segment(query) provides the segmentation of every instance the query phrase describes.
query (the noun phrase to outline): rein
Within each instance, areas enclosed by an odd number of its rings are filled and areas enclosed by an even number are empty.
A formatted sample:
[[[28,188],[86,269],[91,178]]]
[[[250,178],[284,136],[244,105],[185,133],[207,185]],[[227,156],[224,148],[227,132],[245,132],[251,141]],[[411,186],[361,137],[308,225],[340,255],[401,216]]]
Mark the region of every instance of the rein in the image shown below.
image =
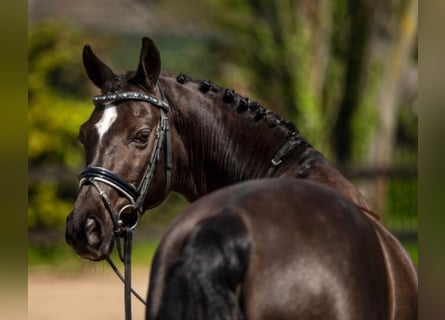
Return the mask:
[[[167,114],[169,110],[169,106],[162,90],[158,82],[157,86],[159,94],[159,99],[153,96],[137,92],[127,92],[103,95],[93,97],[93,103],[97,106],[101,106],[108,105],[115,102],[128,100],[145,101],[156,107],[160,110],[160,118],[156,133],[156,140],[148,163],[143,176],[137,188],[123,178],[104,168],[100,167],[88,167],[81,171],[79,175],[79,189],[86,185],[91,185],[96,189],[113,222],[116,245],[120,259],[124,264],[124,277],[110,258],[106,258],[108,263],[124,284],[125,316],[125,320],[131,320],[131,293],[144,304],[147,303],[131,288],[131,256],[132,238],[133,232],[143,212],[143,204],[146,197],[163,148],[165,153],[165,185],[164,194],[160,201],[166,197],[170,190],[172,161],[171,150],[171,137]],[[129,203],[123,207],[117,212],[113,206],[107,194],[103,191],[98,182],[105,184],[113,188],[128,199]],[[120,237],[124,238],[123,252]],[[157,204],[150,206],[154,208]]]

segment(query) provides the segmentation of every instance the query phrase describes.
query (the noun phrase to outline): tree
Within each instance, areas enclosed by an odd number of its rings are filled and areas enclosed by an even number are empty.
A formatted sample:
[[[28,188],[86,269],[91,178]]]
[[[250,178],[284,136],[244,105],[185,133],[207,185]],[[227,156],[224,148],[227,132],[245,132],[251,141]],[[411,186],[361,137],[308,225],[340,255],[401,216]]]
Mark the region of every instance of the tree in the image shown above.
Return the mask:
[[[413,72],[416,82],[417,76],[417,71],[413,64],[413,47],[416,48],[415,43],[417,32],[418,4],[418,0],[407,0],[398,2],[399,10],[391,11],[392,15],[391,19],[392,24],[386,27],[386,40],[380,48],[379,56],[382,66],[382,78],[376,98],[376,108],[378,119],[373,138],[370,143],[369,151],[367,156],[369,163],[378,168],[387,168],[391,166],[396,142],[396,132],[398,121],[398,115],[400,106],[408,101],[403,97],[414,95],[411,91],[417,92],[417,83],[407,90],[410,85],[406,83],[411,80]],[[386,193],[386,180],[379,176],[374,183],[368,187],[370,189],[369,194],[373,199],[374,206],[376,211],[381,212],[385,209],[383,201]]]
[[[396,143],[395,134],[398,123],[398,109],[408,92],[400,90],[406,87],[407,73],[417,76],[417,63],[412,53],[416,47],[417,23],[417,0],[403,0],[381,1],[370,0],[350,1],[343,0],[327,1],[299,0],[278,1],[274,0],[248,0],[243,2],[232,0],[213,0],[213,21],[217,21],[224,45],[220,52],[222,61],[232,60],[236,66],[221,71],[227,79],[243,76],[246,83],[251,83],[250,90],[263,101],[266,106],[282,111],[313,144],[341,167],[362,165],[385,168],[391,165],[391,160]],[[378,179],[376,183],[365,189],[376,211],[383,212],[384,179]],[[233,74],[233,70],[247,65],[247,70]],[[409,89],[416,92],[417,84],[414,80]],[[416,154],[416,142],[412,141],[411,152]]]

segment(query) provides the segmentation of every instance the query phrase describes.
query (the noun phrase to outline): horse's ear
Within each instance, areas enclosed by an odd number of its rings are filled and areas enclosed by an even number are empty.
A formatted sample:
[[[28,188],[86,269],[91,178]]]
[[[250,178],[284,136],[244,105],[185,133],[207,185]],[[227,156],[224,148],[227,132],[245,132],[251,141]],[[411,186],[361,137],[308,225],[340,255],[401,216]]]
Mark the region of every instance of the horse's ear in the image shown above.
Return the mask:
[[[140,59],[138,67],[136,74],[133,78],[132,81],[140,85],[141,85],[147,89],[151,89],[155,86],[160,74],[161,67],[161,63],[160,54],[155,44],[150,38],[144,37],[142,41],[142,46],[140,55]]]
[[[109,79],[116,77],[112,70],[99,59],[93,52],[89,45],[85,45],[83,49],[83,63],[86,71],[89,78],[98,88],[102,88],[103,84]]]

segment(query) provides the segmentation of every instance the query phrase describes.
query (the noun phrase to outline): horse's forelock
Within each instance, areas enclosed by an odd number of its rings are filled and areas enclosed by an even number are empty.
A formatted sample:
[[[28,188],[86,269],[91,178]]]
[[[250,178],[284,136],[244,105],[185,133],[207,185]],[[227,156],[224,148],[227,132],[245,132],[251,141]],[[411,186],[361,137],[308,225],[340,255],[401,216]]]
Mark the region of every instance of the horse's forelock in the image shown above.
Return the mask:
[[[102,94],[114,93],[118,92],[127,91],[130,86],[134,86],[134,84],[129,80],[134,77],[135,71],[126,71],[125,73],[117,75],[114,77],[105,82],[102,88]]]

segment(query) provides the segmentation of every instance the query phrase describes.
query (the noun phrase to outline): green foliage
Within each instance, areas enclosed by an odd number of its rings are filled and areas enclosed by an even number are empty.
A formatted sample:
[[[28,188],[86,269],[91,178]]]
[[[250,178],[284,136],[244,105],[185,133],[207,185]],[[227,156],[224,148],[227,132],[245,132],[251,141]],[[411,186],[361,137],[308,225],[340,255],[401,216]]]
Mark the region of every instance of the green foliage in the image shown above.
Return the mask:
[[[56,164],[63,165],[74,168],[78,168],[82,163],[82,153],[79,145],[77,141],[77,135],[79,126],[88,116],[91,111],[90,107],[86,101],[74,101],[62,96],[57,96],[49,92],[41,92],[30,103],[28,115],[28,122],[30,130],[28,140],[28,156],[30,161],[34,164]]]
[[[76,271],[80,268],[85,260],[83,260],[76,255],[71,248],[65,245],[60,244],[53,244],[50,246],[38,246],[32,243],[28,247],[28,253],[27,257],[29,269],[38,268],[49,266],[53,269],[59,269],[59,268],[65,272],[68,270]]]
[[[69,271],[76,272],[87,269],[93,269],[97,268],[97,262],[88,261],[79,257],[71,248],[65,245],[57,244],[53,244],[46,246],[38,246],[32,243],[28,248],[28,265],[31,270],[35,268],[49,267],[53,271],[57,271],[59,270],[65,272]],[[141,266],[146,267],[150,265],[159,241],[157,240],[146,240],[144,241],[136,241],[133,243],[132,254],[132,265],[136,267]],[[111,258],[115,261],[120,261],[116,250],[113,251]],[[103,262],[104,269],[105,268],[109,267]]]
[[[56,182],[50,181],[42,181],[29,188],[28,219],[28,225],[31,227],[43,226],[48,227],[59,227],[64,225],[66,216],[69,212],[71,208],[71,203],[61,198],[57,191],[58,186]]]
[[[405,241],[407,242],[402,242],[402,243],[404,247],[407,251],[409,255],[416,265],[418,265],[419,262],[418,257],[419,253],[418,250],[419,250],[417,241],[413,242]]]
[[[75,168],[81,165],[80,149],[76,138],[79,125],[88,115],[91,110],[88,102],[84,97],[88,96],[87,80],[82,71],[82,67],[80,58],[81,46],[78,35],[60,31],[65,29],[55,25],[45,25],[40,28],[32,29],[29,36],[29,98],[28,121],[29,128],[28,145],[28,157],[31,164],[46,164],[50,163],[64,165]]]
[[[45,91],[49,91],[77,98],[82,97],[88,92],[88,88],[81,63],[80,56],[84,40],[80,33],[71,30],[61,24],[53,23],[46,23],[41,25],[32,27],[29,32],[28,39],[29,92],[31,98],[34,93]]]
[[[385,219],[385,224],[391,229],[396,231],[405,230],[417,230],[418,226],[418,201],[417,197],[418,191],[418,187],[417,180],[397,180],[393,179],[388,185],[387,198],[386,204],[387,204]]]
[[[396,232],[409,230],[413,231],[418,229],[418,181],[416,176],[407,176],[397,179],[392,179],[388,181],[386,192],[384,222],[390,229]],[[393,158],[393,162],[395,166],[399,165],[403,167],[417,162],[416,155],[409,147],[404,150],[401,147],[395,154]]]
[[[381,66],[376,62],[370,63],[369,69],[368,84],[358,109],[351,121],[352,131],[353,136],[352,143],[352,147],[351,162],[358,163],[368,154],[370,142],[378,122],[378,115],[376,109],[376,103],[378,94],[378,90],[382,73]]]
[[[90,103],[86,99],[88,90],[86,78],[83,73],[80,56],[82,46],[79,34],[66,31],[60,25],[52,24],[46,24],[31,29],[29,35],[29,74],[28,78],[29,94],[28,119],[28,159],[30,168],[54,166],[76,169],[81,167],[83,159],[81,148],[77,140],[78,127],[87,117],[91,111]],[[65,218],[71,207],[71,202],[60,197],[60,186],[56,181],[43,180],[30,184],[28,218],[30,227],[43,226],[60,227],[64,225]]]

